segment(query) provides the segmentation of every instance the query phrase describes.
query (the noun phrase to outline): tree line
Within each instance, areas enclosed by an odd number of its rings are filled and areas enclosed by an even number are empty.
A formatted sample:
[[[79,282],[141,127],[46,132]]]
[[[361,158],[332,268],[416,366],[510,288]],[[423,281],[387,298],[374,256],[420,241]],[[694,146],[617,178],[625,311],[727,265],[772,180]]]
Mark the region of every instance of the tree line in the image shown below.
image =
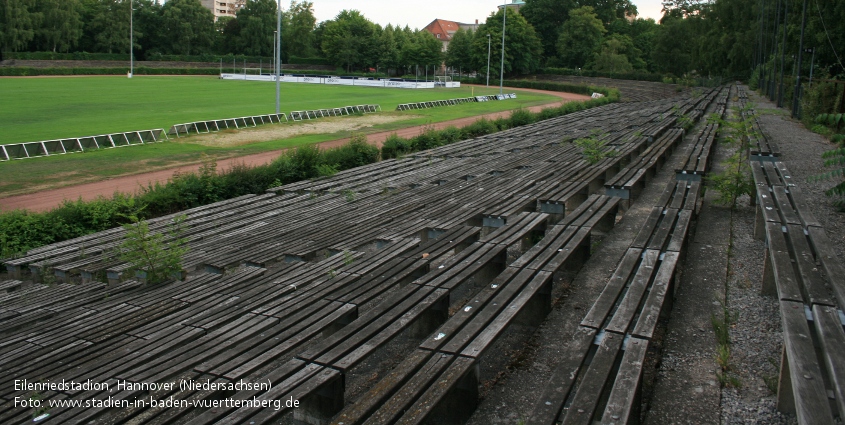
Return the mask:
[[[519,12],[507,9],[504,65],[501,56],[503,10],[491,14],[475,31],[461,30],[453,34],[446,53],[441,51],[442,42],[424,30],[373,23],[357,10],[343,10],[333,19],[317,23],[311,2],[293,0],[283,12],[281,59],[319,57],[350,72],[374,69],[400,75],[444,63],[458,71],[487,73],[489,51],[490,75],[495,78],[503,67],[506,75],[532,73],[541,68],[564,68],[616,73],[635,72],[682,76],[690,74],[750,78],[755,68],[771,69],[781,56],[775,54],[785,47],[784,68],[795,67],[804,1],[808,2],[805,41],[815,49],[814,65],[822,75],[837,75],[844,71],[835,46],[845,46],[845,4],[835,0],[665,0],[661,22],[636,17],[637,10],[630,0],[528,0]],[[276,23],[276,0],[232,0],[234,16],[214,20],[212,13],[196,0],[133,0],[135,53],[138,59],[154,59],[161,55],[226,55],[272,56]],[[4,0],[0,5],[0,48],[9,53],[22,51],[128,53],[130,0]],[[811,61],[804,60],[802,74],[807,75]]]

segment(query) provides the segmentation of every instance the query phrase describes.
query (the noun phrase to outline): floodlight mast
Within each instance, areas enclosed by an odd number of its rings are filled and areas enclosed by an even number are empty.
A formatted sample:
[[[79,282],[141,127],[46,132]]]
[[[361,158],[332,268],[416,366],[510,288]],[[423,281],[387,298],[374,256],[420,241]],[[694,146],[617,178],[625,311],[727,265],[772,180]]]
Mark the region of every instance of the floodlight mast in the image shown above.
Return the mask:
[[[280,72],[281,40],[281,0],[277,0],[277,28],[276,41],[277,45],[275,61],[276,67],[276,73],[275,77],[276,81],[276,115],[280,114]]]
[[[133,26],[134,4],[133,0],[130,0],[130,70],[128,78],[131,79],[134,71],[134,30]]]
[[[507,3],[503,5],[503,23],[502,46],[501,57],[500,80],[500,95],[504,94],[503,93],[503,80],[504,64],[505,42],[506,19],[507,9]]]
[[[491,48],[491,34],[489,33],[487,34],[488,40],[488,46],[487,75],[487,79],[486,86],[489,87],[490,66]]]

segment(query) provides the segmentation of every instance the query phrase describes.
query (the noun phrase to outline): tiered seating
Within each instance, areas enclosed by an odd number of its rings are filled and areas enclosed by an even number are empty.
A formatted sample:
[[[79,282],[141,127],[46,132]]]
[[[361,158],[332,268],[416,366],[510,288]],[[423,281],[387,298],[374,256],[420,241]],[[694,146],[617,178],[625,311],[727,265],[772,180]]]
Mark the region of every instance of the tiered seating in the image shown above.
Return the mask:
[[[698,210],[701,182],[678,178],[669,183],[601,293],[581,322],[545,389],[534,405],[527,424],[586,423],[596,422],[620,424],[638,422],[643,371],[646,356],[660,318],[666,317],[671,309],[674,289],[681,259],[686,249],[688,237]],[[656,156],[652,151],[661,144],[660,139],[619,173],[612,183],[633,179],[639,174],[644,174]],[[712,92],[704,95],[696,105],[703,112],[715,97]],[[621,192],[626,188],[608,184],[608,192],[630,196],[632,192]],[[665,134],[663,138],[682,138],[683,130],[676,129]],[[686,153],[696,153],[695,148]]]
[[[619,89],[622,102],[640,102],[649,101],[674,97],[681,91],[683,91],[683,87],[678,85],[644,81],[624,80],[599,77],[565,76],[557,75],[542,75],[537,78],[548,81],[606,87],[610,87]]]
[[[297,421],[329,421],[349,402],[344,414],[374,421],[384,418],[438,421],[444,412],[465,418],[478,398],[470,397],[458,409],[449,407],[455,393],[475,394],[474,379],[494,372],[498,366],[486,356],[504,336],[522,325],[537,326],[550,307],[550,285],[557,272],[579,267],[590,253],[591,236],[608,229],[619,215],[619,199],[596,194],[628,161],[637,162],[648,141],[636,130],[697,98],[632,105],[610,105],[340,173],[330,178],[306,181],[187,211],[184,223],[189,250],[182,263],[188,273],[186,280],[154,286],[142,284],[116,255],[126,231],[117,229],[33,250],[20,258],[3,261],[16,279],[41,279],[51,270],[64,284],[50,285],[8,283],[8,301],[0,312],[0,352],[7,380],[22,376],[96,381],[166,382],[190,379],[217,382],[269,382],[273,387],[236,391],[162,389],[149,394],[140,390],[43,393],[44,400],[112,397],[117,400],[144,398],[195,400],[296,398],[301,405],[292,412]],[[207,423],[269,423],[289,413],[291,409],[213,408],[157,408],[135,404],[120,408],[54,408],[49,420],[66,422]],[[652,227],[635,250],[673,253],[682,249],[698,183],[674,185]],[[618,155],[588,166],[574,144],[563,141],[587,136],[601,128]],[[385,353],[398,353],[408,359],[377,383],[364,377],[384,369]],[[31,420],[31,410],[0,406],[1,423],[20,423]],[[377,398],[343,399],[353,380]],[[153,233],[167,232],[174,215],[149,221]],[[23,394],[7,387],[0,395],[6,401]],[[638,297],[649,300],[656,291],[643,289]],[[670,263],[674,254],[654,260]],[[619,125],[618,116],[627,116],[627,125]],[[553,204],[566,206],[544,214]],[[645,323],[639,337],[649,338]]]

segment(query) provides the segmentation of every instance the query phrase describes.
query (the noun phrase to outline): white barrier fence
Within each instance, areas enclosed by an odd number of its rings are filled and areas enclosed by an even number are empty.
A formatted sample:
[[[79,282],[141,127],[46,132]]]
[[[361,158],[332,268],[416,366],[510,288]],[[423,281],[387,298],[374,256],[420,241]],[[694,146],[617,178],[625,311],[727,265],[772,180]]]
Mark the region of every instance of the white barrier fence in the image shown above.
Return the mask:
[[[294,83],[325,84],[334,85],[376,87],[419,89],[440,87],[451,88],[456,88],[460,87],[460,82],[443,82],[395,81],[387,79],[349,78],[335,77],[282,75],[279,82]],[[220,78],[226,80],[235,80],[258,81],[275,82],[275,76],[271,75],[261,75],[227,74],[223,73]]]
[[[449,106],[463,103],[484,102],[494,100],[514,99],[518,96],[514,93],[509,94],[477,96],[464,98],[459,98],[443,100],[427,101],[402,104],[398,105],[396,110],[400,111],[416,109],[425,109],[443,106]]]
[[[283,113],[278,114],[271,114],[233,118],[214,120],[207,120],[173,125],[168,132],[169,135],[175,135],[180,138],[183,133],[186,137],[192,133],[197,134],[215,132],[231,128],[238,129],[249,127],[255,127],[258,125],[274,123],[281,123],[283,118],[286,123],[289,118]]]
[[[0,145],[0,161],[9,161],[15,159],[22,159],[102,149],[153,143],[167,139],[164,129],[145,130],[90,136],[13,144]]]

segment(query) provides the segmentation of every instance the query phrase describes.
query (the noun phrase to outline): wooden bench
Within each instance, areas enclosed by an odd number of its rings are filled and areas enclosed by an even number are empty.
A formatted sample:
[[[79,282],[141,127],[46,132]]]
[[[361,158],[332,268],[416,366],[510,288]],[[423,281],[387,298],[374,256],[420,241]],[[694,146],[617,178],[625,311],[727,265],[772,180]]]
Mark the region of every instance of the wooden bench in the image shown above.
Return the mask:
[[[485,373],[478,368],[487,361],[485,355],[504,334],[516,323],[534,328],[539,325],[551,309],[551,287],[553,274],[566,268],[578,269],[589,255],[589,239],[591,228],[615,216],[615,209],[618,199],[594,195],[561,223],[548,229],[544,238],[528,250],[464,305],[444,324],[432,333],[408,359],[396,367],[378,384],[339,414],[332,423],[419,423],[425,421],[439,423],[462,423],[471,415],[477,403],[479,381]]]
[[[638,421],[644,360],[651,340],[654,336],[659,319],[666,317],[671,309],[675,283],[678,278],[678,262],[685,248],[687,237],[697,202],[700,182],[677,181],[669,184],[599,296],[593,304],[566,349],[545,390],[536,402],[527,423],[534,425],[552,425],[556,423],[590,423],[594,421],[605,423],[626,423]]]
[[[676,179],[683,180],[700,181],[710,169],[710,160],[714,152],[715,146],[715,139],[718,132],[718,124],[708,124],[696,135],[693,145],[691,146],[689,155],[684,157],[684,162],[676,170]]]
[[[683,130],[674,129],[668,131],[644,151],[638,159],[628,165],[616,174],[616,176],[605,183],[605,193],[609,196],[617,196],[625,200],[635,199],[646,183],[659,169],[666,158],[683,137]]]

